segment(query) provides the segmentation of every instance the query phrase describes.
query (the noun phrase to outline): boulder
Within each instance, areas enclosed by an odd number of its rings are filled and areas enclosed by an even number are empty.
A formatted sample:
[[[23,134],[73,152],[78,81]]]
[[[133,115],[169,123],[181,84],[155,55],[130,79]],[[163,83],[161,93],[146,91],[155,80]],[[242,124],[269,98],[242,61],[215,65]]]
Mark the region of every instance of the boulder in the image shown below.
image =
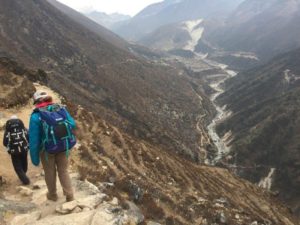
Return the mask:
[[[97,210],[97,211],[93,217],[91,222],[90,225],[114,225],[121,224],[119,223],[117,222],[120,221],[121,218],[113,214],[109,213],[105,210]]]
[[[17,189],[21,195],[26,196],[32,196],[33,194],[33,190],[32,190],[29,188],[22,186],[18,187]]]
[[[94,209],[103,202],[106,197],[107,199],[107,195],[102,193],[100,193],[98,194],[89,196],[78,200],[78,206],[82,208],[86,208],[87,207],[91,209]]]
[[[161,225],[161,224],[156,222],[150,221],[149,222],[148,220],[147,225]]]
[[[73,213],[79,213],[83,211],[79,206],[78,206],[74,208],[72,212]]]
[[[95,212],[91,211],[87,211],[89,212],[85,212],[70,214],[66,215],[50,216],[43,219],[34,223],[30,224],[31,225],[87,225],[91,224],[90,222],[92,219]]]
[[[89,195],[93,195],[101,193],[97,186],[96,186],[88,181],[87,180],[83,181],[80,181],[76,179],[78,178],[73,178],[73,183],[75,187],[76,190],[80,192],[82,191],[83,192],[87,193]]]
[[[133,202],[128,201],[126,202],[129,207],[129,208],[126,212],[126,213],[130,219],[130,221],[136,224],[139,224],[143,222],[144,220],[144,216],[141,211]]]
[[[119,204],[119,202],[117,198],[115,196],[110,203],[110,204],[115,206]]]
[[[78,201],[74,200],[75,201],[67,202],[65,203],[60,206],[59,205],[56,209],[56,213],[57,212],[61,214],[66,214],[71,213],[77,206],[78,208]]]

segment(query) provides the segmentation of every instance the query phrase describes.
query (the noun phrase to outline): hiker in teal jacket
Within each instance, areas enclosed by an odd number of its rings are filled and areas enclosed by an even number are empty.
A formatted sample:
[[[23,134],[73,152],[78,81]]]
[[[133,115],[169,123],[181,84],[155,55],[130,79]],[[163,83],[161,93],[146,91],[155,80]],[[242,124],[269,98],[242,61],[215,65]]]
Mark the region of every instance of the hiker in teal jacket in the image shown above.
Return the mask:
[[[70,177],[68,171],[68,149],[64,152],[59,152],[51,154],[47,152],[44,148],[43,140],[45,136],[43,127],[41,119],[42,112],[39,112],[39,110],[45,110],[50,112],[59,105],[52,103],[52,97],[48,95],[46,91],[38,91],[33,95],[34,103],[36,108],[33,112],[30,119],[29,132],[29,136],[30,154],[32,163],[37,167],[41,161],[45,174],[45,181],[47,185],[48,192],[46,196],[48,200],[57,201],[58,199],[56,184],[56,175],[57,173],[63,190],[63,192],[66,197],[66,201],[74,201],[74,194]],[[75,127],[75,122],[66,109],[66,121],[70,126],[73,130]]]
[[[30,119],[29,131],[30,147],[30,154],[32,163],[36,166],[38,166],[40,162],[40,152],[42,149],[42,124],[41,124],[39,112],[33,112]],[[68,112],[67,113],[67,119],[71,125],[72,129],[74,129],[76,125],[74,120]],[[53,104],[52,101],[36,105],[36,108],[40,108],[48,106],[49,108]]]

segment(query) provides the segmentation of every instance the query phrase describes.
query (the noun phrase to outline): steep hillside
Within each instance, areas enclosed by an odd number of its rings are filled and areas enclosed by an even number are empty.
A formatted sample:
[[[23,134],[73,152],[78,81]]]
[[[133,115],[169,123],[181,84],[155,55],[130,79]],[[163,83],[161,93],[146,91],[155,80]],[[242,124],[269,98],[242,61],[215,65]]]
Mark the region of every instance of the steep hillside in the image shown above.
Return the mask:
[[[300,49],[278,57],[274,59],[268,64],[241,74],[227,82],[225,86],[227,91],[217,99],[223,105],[227,105],[227,110],[232,111],[231,116],[223,123],[218,126],[218,130],[222,137],[226,133],[230,132],[232,135],[230,139],[230,145],[232,145],[232,158],[229,162],[236,164],[240,175],[256,183],[269,175],[271,182],[267,187],[279,193],[280,198],[288,202],[295,212],[300,213],[300,207],[299,203],[300,197],[299,189],[300,185],[299,163],[300,161],[299,152],[300,110],[299,106],[300,98],[300,68],[298,63],[300,59]]]
[[[300,36],[300,15],[299,10],[300,2],[297,0],[288,0],[284,1],[272,0],[267,1],[253,0],[245,0],[227,20],[222,26],[218,26],[210,32],[204,34],[205,38],[210,42],[215,45],[230,51],[239,51],[254,52],[265,61],[278,54],[292,50],[296,47],[300,47],[299,34]]]
[[[264,224],[268,221],[274,224],[294,224],[287,220],[286,213],[281,211],[282,209],[279,202],[273,200],[271,196],[254,185],[235,177],[226,170],[215,168],[197,166],[176,156],[122,133],[117,129],[98,119],[92,114],[87,112],[82,109],[78,109],[76,117],[81,129],[80,136],[82,141],[79,156],[82,160],[77,167],[83,176],[94,182],[103,181],[109,181],[115,183],[115,187],[108,189],[114,194],[118,193],[121,199],[129,199],[136,202],[143,212],[146,218],[164,224],[209,224],[214,223],[227,224],[251,224],[257,220],[257,224]]]
[[[78,138],[78,144],[71,153],[71,164],[74,171],[79,171],[82,181],[78,180],[77,176],[72,176],[77,201],[65,205],[61,198],[63,193],[59,192],[60,200],[55,203],[47,201],[45,196],[46,190],[45,185],[39,171],[30,169],[34,187],[20,188],[15,180],[4,184],[0,190],[1,197],[0,222],[12,220],[12,225],[27,224],[70,224],[75,221],[79,224],[112,224],[112,221],[119,221],[118,224],[140,224],[138,220],[150,225],[150,220],[162,224],[174,224],[182,225],[197,224],[202,225],[215,223],[236,225],[249,224],[273,224],[292,225],[297,224],[288,211],[273,197],[247,181],[235,177],[226,170],[196,165],[164,150],[126,134],[97,115],[85,109],[81,106],[71,103],[64,99],[71,113],[75,117],[78,127],[76,134]],[[26,79],[27,73],[15,74],[15,70],[29,71],[18,64],[7,59],[0,59],[1,65],[0,77],[8,73],[19,79]],[[16,108],[0,108],[6,115],[8,111],[18,109],[19,116],[29,119],[31,103],[28,99]],[[18,83],[13,82],[9,84],[0,79],[1,94],[3,94],[3,87],[18,88],[22,92],[28,89],[24,86],[18,87]],[[28,85],[33,87],[32,83],[28,80]],[[41,78],[34,80],[44,82]],[[113,195],[120,200],[112,199]],[[141,212],[135,205],[140,206]],[[46,88],[53,95],[57,95]],[[87,181],[92,181],[95,185],[91,184]],[[77,206],[77,210],[72,210]]]
[[[201,0],[203,1],[195,0],[165,0],[165,1],[153,4],[147,7],[130,20],[112,29],[123,37],[130,40],[138,40],[147,34],[164,25],[185,21],[192,20],[215,17],[222,18],[233,10],[242,0]]]
[[[136,136],[166,147],[173,152],[179,153],[194,159],[198,159],[198,148],[197,144],[199,136],[196,126],[199,114],[207,114],[206,121],[201,126],[205,126],[213,112],[209,104],[200,104],[198,95],[201,95],[204,102],[209,103],[208,99],[187,76],[176,69],[155,64],[136,57],[130,53],[117,47],[103,37],[82,26],[45,1],[40,0],[34,1],[0,0],[1,5],[0,12],[2,16],[0,20],[0,51],[30,66],[42,68],[49,73],[49,85],[60,93],[76,103],[80,104],[101,116],[123,130]],[[193,90],[192,85],[196,86]]]

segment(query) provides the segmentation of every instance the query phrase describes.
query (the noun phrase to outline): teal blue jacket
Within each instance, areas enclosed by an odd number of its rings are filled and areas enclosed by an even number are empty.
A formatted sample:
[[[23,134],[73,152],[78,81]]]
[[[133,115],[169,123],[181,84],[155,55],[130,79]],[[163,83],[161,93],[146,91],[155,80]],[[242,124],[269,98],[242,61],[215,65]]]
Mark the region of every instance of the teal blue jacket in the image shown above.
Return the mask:
[[[43,149],[42,142],[43,132],[42,123],[40,118],[40,114],[38,111],[34,111],[31,115],[29,127],[29,139],[30,155],[32,163],[36,166],[38,166],[40,162],[40,153]],[[73,130],[76,126],[75,121],[67,111],[67,119]],[[49,105],[49,109],[51,112],[51,105]]]

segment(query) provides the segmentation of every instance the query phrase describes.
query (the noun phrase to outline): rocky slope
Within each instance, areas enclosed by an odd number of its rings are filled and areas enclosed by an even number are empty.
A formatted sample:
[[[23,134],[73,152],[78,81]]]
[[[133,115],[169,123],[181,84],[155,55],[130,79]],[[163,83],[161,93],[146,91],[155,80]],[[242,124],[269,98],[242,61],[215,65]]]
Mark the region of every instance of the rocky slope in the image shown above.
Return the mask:
[[[300,126],[299,119],[300,69],[298,63],[300,56],[300,49],[277,57],[265,65],[240,74],[236,77],[226,83],[225,87],[227,91],[217,99],[221,105],[227,105],[227,110],[232,111],[231,116],[223,123],[218,126],[218,130],[221,136],[230,132],[229,144],[232,145],[232,158],[229,163],[236,164],[238,173],[243,177],[248,179],[253,182],[258,183],[269,174],[269,183],[266,187],[278,193],[280,198],[288,202],[292,209],[299,215],[299,200],[300,196],[299,191],[299,164],[300,160],[299,155],[299,132]]]
[[[251,224],[277,224],[290,225],[297,224],[288,211],[281,203],[269,194],[256,186],[231,174],[226,170],[222,169],[196,165],[164,150],[127,134],[98,116],[78,105],[70,103],[64,99],[71,113],[76,119],[78,126],[77,135],[79,143],[72,152],[71,161],[72,169],[79,172],[80,176],[73,176],[73,183],[76,190],[76,201],[65,204],[61,199],[56,203],[46,201],[45,195],[46,191],[43,179],[38,171],[32,179],[33,186],[26,188],[16,185],[12,186],[8,183],[1,187],[1,193],[6,199],[2,198],[1,214],[9,224],[73,224],[75,219],[76,224],[99,224],[103,225],[116,224],[176,224],[180,225],[197,224],[230,224],[234,225]],[[18,107],[19,112],[23,111],[23,107]],[[11,89],[16,84],[10,84]]]
[[[185,155],[193,159],[198,159],[198,149],[197,142],[199,135],[196,126],[199,114],[207,114],[207,122],[213,113],[209,105],[200,106],[198,95],[202,96],[204,100],[208,102],[208,98],[196,88],[191,88],[194,84],[186,74],[168,66],[160,65],[141,59],[107,41],[105,37],[88,29],[75,21],[72,16],[67,16],[46,1],[31,1],[1,0],[0,37],[0,53],[10,56],[29,66],[41,68],[49,73],[49,85],[71,100],[98,114],[123,130],[129,132],[137,137],[149,140],[153,143],[160,144],[173,152]]]
[[[284,1],[272,0],[268,1],[252,0],[245,0],[227,20],[224,24],[204,34],[206,40],[224,49],[232,51],[240,51],[253,52],[255,53],[266,62],[269,59],[278,54],[292,50],[300,46],[299,38],[299,23],[300,19],[299,14],[299,8],[300,2],[297,0],[288,0]]]
[[[232,0],[228,1],[222,0],[180,0],[182,1],[174,0],[166,0],[161,2],[153,4],[147,7],[135,16],[130,20],[112,29],[117,33],[128,40],[138,40],[147,34],[151,32],[164,25],[185,21],[189,20],[193,20],[214,17],[222,18],[234,9],[242,0]]]

